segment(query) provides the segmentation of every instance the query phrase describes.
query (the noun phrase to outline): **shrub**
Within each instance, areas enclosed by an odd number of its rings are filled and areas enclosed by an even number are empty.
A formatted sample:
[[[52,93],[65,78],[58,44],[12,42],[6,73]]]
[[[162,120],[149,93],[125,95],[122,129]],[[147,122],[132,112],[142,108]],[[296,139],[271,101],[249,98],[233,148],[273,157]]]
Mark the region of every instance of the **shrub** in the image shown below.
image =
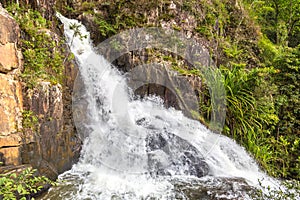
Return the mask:
[[[37,170],[35,169],[28,168],[19,173],[20,174],[14,173],[0,174],[0,199],[7,200],[12,200],[19,199],[23,200],[30,199],[34,199],[31,195],[38,192],[42,190],[46,184],[55,185],[57,184],[46,177],[44,176],[37,176],[33,175],[35,174]]]

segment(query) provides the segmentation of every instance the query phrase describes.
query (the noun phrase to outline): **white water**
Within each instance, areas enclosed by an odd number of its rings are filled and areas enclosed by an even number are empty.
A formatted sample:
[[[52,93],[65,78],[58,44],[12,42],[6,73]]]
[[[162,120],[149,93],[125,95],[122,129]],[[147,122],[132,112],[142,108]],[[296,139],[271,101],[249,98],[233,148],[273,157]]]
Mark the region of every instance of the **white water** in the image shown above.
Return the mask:
[[[85,27],[75,20],[71,20],[58,15],[64,26],[69,45],[78,63],[82,81],[85,88],[74,100],[75,122],[81,126],[81,134],[86,136],[80,161],[69,171],[59,177],[73,184],[74,189],[69,195],[67,191],[62,196],[66,199],[83,199],[87,198],[96,199],[139,199],[153,197],[160,199],[174,199],[174,179],[186,182],[193,180],[211,180],[219,177],[234,178],[243,178],[250,186],[259,187],[258,179],[262,180],[263,185],[277,186],[277,182],[264,174],[255,162],[244,149],[229,138],[211,132],[200,123],[184,116],[180,111],[164,108],[160,99],[153,97],[143,100],[133,100],[128,91],[125,78],[109,63],[100,55],[95,53]],[[152,177],[148,171],[148,163],[146,137],[158,133],[168,134],[170,133],[180,137],[196,148],[209,166],[209,174],[201,178],[187,175],[183,166],[168,169],[172,176],[162,176]],[[157,159],[166,166],[170,165],[168,155],[161,151],[153,151]],[[85,38],[74,37],[74,30],[69,29],[71,24],[80,25],[80,33],[88,36]],[[144,119],[143,125],[137,125],[136,120]],[[77,110],[86,112],[82,115],[76,115]],[[176,153],[182,151],[179,146]]]

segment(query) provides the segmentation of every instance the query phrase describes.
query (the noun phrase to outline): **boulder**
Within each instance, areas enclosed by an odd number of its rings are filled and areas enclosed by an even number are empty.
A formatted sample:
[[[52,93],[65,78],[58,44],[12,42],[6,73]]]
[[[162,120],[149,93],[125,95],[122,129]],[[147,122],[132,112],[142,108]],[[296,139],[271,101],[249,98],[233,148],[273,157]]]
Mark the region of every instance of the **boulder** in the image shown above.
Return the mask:
[[[186,175],[200,177],[206,176],[209,172],[209,167],[199,151],[187,141],[171,133],[166,132],[160,133],[149,134],[146,139],[147,147],[148,159],[148,163],[150,174],[154,176],[160,175],[164,176],[175,175]]]

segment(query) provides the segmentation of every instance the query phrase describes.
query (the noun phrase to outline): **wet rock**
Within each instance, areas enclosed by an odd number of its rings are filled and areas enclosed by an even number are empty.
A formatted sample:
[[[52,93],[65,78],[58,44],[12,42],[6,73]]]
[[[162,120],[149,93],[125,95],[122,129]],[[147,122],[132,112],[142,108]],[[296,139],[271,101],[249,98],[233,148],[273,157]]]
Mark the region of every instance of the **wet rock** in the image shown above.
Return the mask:
[[[146,139],[147,144],[148,158],[149,171],[153,176],[160,175],[188,175],[197,177],[201,177],[206,176],[209,172],[209,168],[207,164],[199,151],[189,143],[183,139],[171,133],[158,133],[149,135]]]
[[[255,190],[255,188],[251,187],[244,179],[240,178],[233,178],[211,177],[205,177],[202,179],[195,179],[179,180],[175,178],[170,182],[174,183],[174,188],[175,192],[179,197],[175,199],[190,199],[213,200],[230,200],[228,199],[234,200],[251,199],[248,195],[250,192]]]
[[[193,117],[192,112],[197,112],[199,108],[198,103],[198,99],[193,87],[193,86],[198,87],[200,85],[195,82],[198,81],[202,81],[198,79],[190,80],[185,77],[181,76],[176,72],[171,70],[164,65],[160,64],[150,64],[152,65],[141,66],[137,66],[129,72],[127,74],[128,83],[129,87],[133,90],[136,95],[143,97],[153,95],[160,96],[163,100],[165,107],[173,107],[182,110],[185,115],[189,117]]]

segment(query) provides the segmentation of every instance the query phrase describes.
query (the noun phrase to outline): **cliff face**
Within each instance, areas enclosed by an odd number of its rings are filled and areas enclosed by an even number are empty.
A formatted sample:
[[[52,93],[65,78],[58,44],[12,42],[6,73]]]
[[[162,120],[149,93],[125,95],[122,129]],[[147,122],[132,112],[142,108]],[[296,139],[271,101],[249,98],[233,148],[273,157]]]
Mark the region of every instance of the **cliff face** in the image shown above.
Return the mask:
[[[4,165],[0,168],[0,172],[10,166],[13,168],[25,164],[29,164],[33,167],[38,169],[40,173],[54,179],[60,173],[70,168],[79,157],[81,142],[77,137],[72,118],[71,95],[73,86],[73,82],[77,73],[76,68],[72,62],[65,62],[63,74],[65,78],[61,84],[52,83],[46,80],[38,80],[37,85],[29,89],[20,77],[23,71],[23,63],[22,58],[20,29],[17,23],[0,4],[0,105],[0,162]],[[51,12],[47,12],[51,2],[41,1],[38,9],[43,9],[44,17],[51,18],[53,14],[53,7],[51,7]],[[59,38],[60,36],[55,33],[51,30],[47,31]]]
[[[37,118],[38,122],[32,127],[22,127],[26,135],[26,145],[23,145],[23,149],[21,157],[22,159],[22,163],[26,163],[31,164],[34,168],[38,168],[41,174],[45,175],[51,178],[56,178],[61,173],[71,168],[71,167],[77,160],[79,156],[81,144],[80,140],[76,137],[76,131],[72,119],[70,96],[70,92],[65,85],[63,87],[59,84],[53,85],[49,82],[39,82],[39,85],[35,88],[24,91],[24,107],[32,112]]]
[[[22,67],[21,61],[22,59],[21,50],[17,47],[19,40],[20,30],[15,20],[0,6],[0,86],[0,136],[0,161],[7,165],[11,164],[18,165],[22,163],[21,158],[22,132],[21,134],[22,122],[23,100],[21,83],[18,79],[18,75]]]
[[[75,12],[71,13],[87,27],[91,33],[91,37],[95,45],[100,44],[100,48],[106,46],[102,49],[98,49],[105,58],[110,61],[123,72],[127,73],[131,77],[128,77],[129,86],[133,89],[134,93],[142,97],[150,95],[158,95],[164,100],[164,104],[168,107],[172,106],[183,111],[185,115],[196,119],[200,116],[194,114],[199,112],[198,94],[203,92],[203,80],[195,76],[185,76],[178,73],[174,70],[174,62],[179,63],[182,68],[188,67],[189,63],[185,60],[190,60],[199,61],[203,66],[207,66],[210,59],[208,51],[209,41],[196,35],[194,29],[198,25],[195,17],[178,6],[171,1],[166,2],[162,1],[148,1],[136,2],[130,1],[126,2],[118,1],[93,1],[87,2],[78,0],[73,2]],[[119,36],[115,42],[113,38],[109,43],[105,39],[111,40],[110,36],[132,28],[139,28],[141,27],[147,29],[147,27],[156,27],[162,30],[173,31],[184,38],[181,42],[188,38],[193,40],[197,45],[188,45],[186,52],[177,54],[173,52],[164,49],[167,47],[173,46],[169,38],[161,39],[162,48],[149,47],[145,48],[141,47],[144,41],[141,40],[138,31],[130,33],[130,38],[126,34]],[[202,59],[193,58],[189,58],[189,53],[197,54],[201,54]],[[114,43],[120,44],[122,50],[112,47]],[[174,27],[178,27],[177,31]],[[180,36],[176,39],[180,40]],[[69,13],[64,14],[69,16]]]
[[[96,45],[100,44],[104,41],[112,36],[133,28],[138,28],[157,27],[169,31],[173,31],[183,35],[184,38],[188,38],[194,41],[200,45],[190,46],[187,48],[186,57],[164,49],[148,47],[134,50],[127,48],[128,44],[132,46],[134,40],[140,40],[133,34],[130,35],[131,41],[126,38],[120,38],[116,41],[111,41],[110,49],[116,48],[116,51],[101,51],[103,55],[122,71],[126,73],[134,71],[137,66],[150,66],[151,63],[157,63],[161,65],[162,70],[177,71],[179,77],[186,80],[181,82],[190,82],[194,91],[186,95],[188,100],[190,96],[197,96],[199,102],[208,102],[210,97],[207,85],[204,79],[194,73],[189,73],[189,70],[195,69],[188,60],[199,55],[199,46],[207,52],[208,52],[216,66],[227,66],[229,62],[237,64],[241,63],[249,68],[260,66],[259,57],[259,50],[257,46],[257,42],[259,31],[242,6],[240,1],[229,0],[216,1],[212,0],[186,1],[179,0],[167,1],[157,1],[153,0],[149,1],[113,1],[109,0],[105,1],[86,1],[78,0],[74,1],[66,7],[67,0],[60,2],[60,10],[64,15],[79,19],[88,29],[91,33],[91,37]],[[164,99],[167,106],[174,106],[181,109],[186,110],[180,101],[180,94],[171,92],[168,87],[161,86],[165,77],[161,77],[161,70],[153,71],[146,69],[146,71],[151,71],[151,77],[160,77],[156,84],[150,81],[142,87],[138,88],[134,85],[135,93],[142,96],[151,94],[155,94],[160,96]],[[111,60],[118,53],[118,42],[123,44],[127,42],[122,50],[123,54],[118,57]],[[204,107],[197,110],[192,109],[202,115],[207,115]],[[175,95],[178,101],[173,100]],[[143,74],[147,77],[150,73]],[[139,41],[141,45],[144,41]],[[242,52],[248,52],[244,55]],[[136,46],[140,45],[136,42]],[[183,71],[188,73],[180,73]]]

